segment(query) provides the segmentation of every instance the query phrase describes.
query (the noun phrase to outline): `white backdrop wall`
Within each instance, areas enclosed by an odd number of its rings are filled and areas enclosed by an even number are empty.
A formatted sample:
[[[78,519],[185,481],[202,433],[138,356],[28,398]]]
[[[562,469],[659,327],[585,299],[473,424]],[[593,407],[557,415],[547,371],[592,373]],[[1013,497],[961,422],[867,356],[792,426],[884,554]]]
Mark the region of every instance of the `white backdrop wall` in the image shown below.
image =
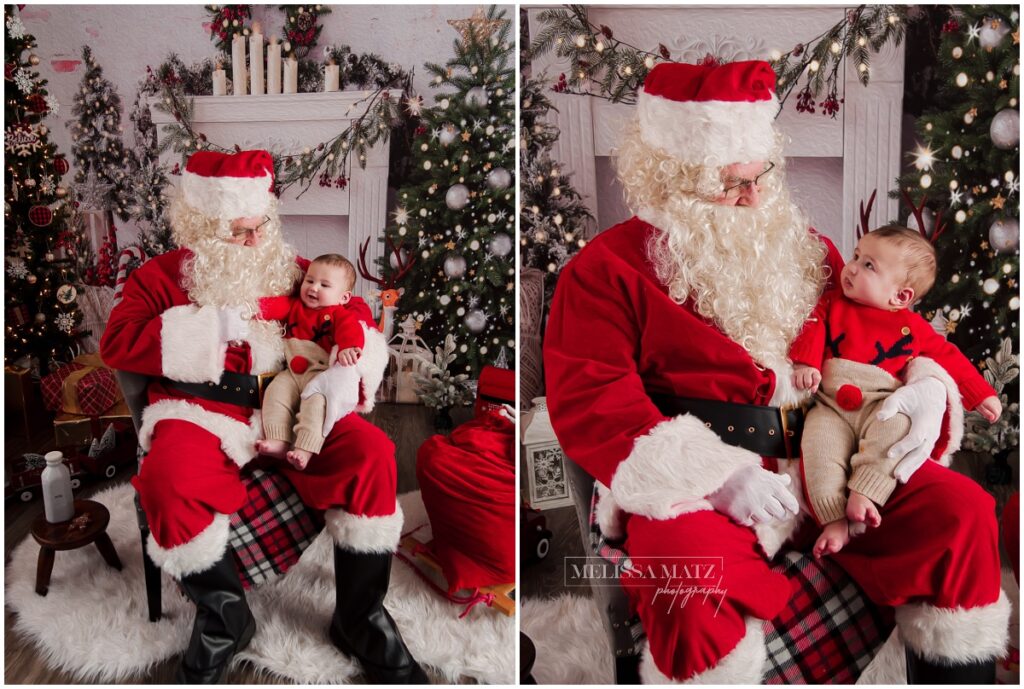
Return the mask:
[[[147,65],[155,69],[173,51],[187,64],[221,56],[204,27],[209,17],[203,5],[137,5],[29,5],[20,13],[28,32],[35,36],[39,47],[34,51],[41,59],[38,69],[60,104],[60,112],[44,120],[51,130],[53,141],[73,165],[70,132],[66,124],[73,119],[71,107],[83,73],[81,46],[89,44],[105,75],[117,88],[124,109],[130,110]],[[331,5],[332,13],[321,18],[323,29],[313,58],[320,59],[322,46],[348,44],[355,53],[371,52],[408,70],[415,68],[414,87],[430,105],[434,102],[424,62],[444,63],[452,57],[452,44],[458,35],[446,20],[468,18],[481,5],[379,5]],[[325,232],[332,231],[327,218],[308,216],[285,225],[288,237],[301,253],[320,251]],[[285,14],[274,5],[254,5],[253,20],[261,23],[265,37],[280,36]],[[127,146],[133,143],[127,112],[121,112]],[[118,231],[121,244],[134,239],[131,227]],[[511,7],[505,7],[508,20],[516,19]],[[65,178],[70,185],[75,167]],[[70,61],[78,62],[69,72]]]

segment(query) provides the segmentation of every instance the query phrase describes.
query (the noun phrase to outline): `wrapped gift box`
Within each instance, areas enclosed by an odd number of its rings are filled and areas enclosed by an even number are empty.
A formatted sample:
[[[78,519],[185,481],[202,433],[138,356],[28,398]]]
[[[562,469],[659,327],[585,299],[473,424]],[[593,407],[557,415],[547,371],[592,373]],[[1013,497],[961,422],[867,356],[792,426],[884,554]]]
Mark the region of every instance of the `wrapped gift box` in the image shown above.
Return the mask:
[[[31,439],[34,432],[45,430],[49,423],[49,415],[44,408],[39,389],[38,381],[33,377],[30,369],[12,365],[5,367],[5,411],[19,416],[26,439]]]
[[[72,363],[62,366],[41,380],[41,386],[46,407],[51,411],[77,415],[95,416],[103,413],[123,398],[113,372],[104,365],[98,354],[84,354],[76,358]]]
[[[74,414],[63,412],[58,414],[54,421],[54,427],[57,447],[78,447],[91,444],[93,438],[100,438],[108,425],[118,424],[120,430],[133,429],[131,415],[126,403],[122,400],[113,407],[102,414],[93,416]]]

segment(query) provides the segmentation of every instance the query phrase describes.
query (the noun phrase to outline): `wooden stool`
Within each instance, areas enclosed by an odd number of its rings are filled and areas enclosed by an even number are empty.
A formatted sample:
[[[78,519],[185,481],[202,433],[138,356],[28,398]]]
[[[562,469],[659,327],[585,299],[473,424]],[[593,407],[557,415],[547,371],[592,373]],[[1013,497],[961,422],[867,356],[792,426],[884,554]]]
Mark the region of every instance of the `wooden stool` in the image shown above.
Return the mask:
[[[479,592],[485,594],[489,593],[495,596],[490,606],[508,616],[515,616],[516,606],[515,601],[510,595],[515,589],[515,583],[509,583],[480,587]],[[442,568],[439,562],[434,558],[429,549],[431,543],[423,543],[410,534],[402,539],[400,545],[433,570],[443,576]]]
[[[46,596],[55,559],[55,551],[72,550],[94,543],[107,564],[119,571],[122,569],[122,564],[106,531],[111,516],[105,506],[97,502],[89,500],[74,500],[75,514],[70,520],[56,524],[48,522],[43,512],[34,520],[31,529],[32,536],[41,546],[37,565],[36,594]]]

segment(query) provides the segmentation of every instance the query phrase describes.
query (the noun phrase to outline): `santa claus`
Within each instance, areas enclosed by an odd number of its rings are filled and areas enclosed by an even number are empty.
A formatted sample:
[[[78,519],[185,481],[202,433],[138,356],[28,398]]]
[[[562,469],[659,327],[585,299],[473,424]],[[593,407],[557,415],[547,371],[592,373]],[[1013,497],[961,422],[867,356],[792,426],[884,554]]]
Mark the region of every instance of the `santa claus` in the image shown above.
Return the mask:
[[[638,101],[637,118],[618,150],[619,175],[635,217],[598,235],[561,273],[545,338],[546,383],[551,420],[565,452],[607,488],[597,510],[603,531],[610,537],[623,537],[632,562],[644,564],[620,579],[649,639],[640,669],[644,682],[759,683],[766,655],[761,622],[779,614],[791,593],[790,582],[767,565],[804,516],[799,477],[799,442],[805,397],[792,388],[787,351],[831,276],[838,275],[843,262],[832,243],[814,233],[786,191],[781,140],[772,125],[779,108],[773,70],[764,61],[716,65],[660,64],[649,73]],[[943,466],[962,435],[962,410],[954,384],[940,367],[923,358],[908,365],[884,412],[910,415],[913,429],[891,450],[903,458],[899,470],[913,475],[882,509],[882,525],[853,540],[835,559],[877,604],[894,606],[912,682],[992,682],[995,657],[1005,649],[1009,606],[1002,592],[993,499],[971,480]],[[679,592],[708,581],[689,581],[678,565],[691,557],[713,558],[718,595],[682,597]]]
[[[121,302],[113,309],[101,345],[102,358],[110,367],[152,376],[139,439],[147,453],[134,483],[151,529],[147,552],[164,571],[176,578],[197,609],[192,635],[178,675],[186,683],[220,682],[234,654],[246,646],[257,629],[227,545],[230,517],[248,498],[239,474],[256,455],[255,442],[261,435],[259,400],[261,382],[284,366],[283,331],[277,323],[253,320],[261,297],[291,294],[308,263],[284,243],[273,185],[273,160],[266,151],[244,151],[232,155],[203,151],[190,157],[170,219],[178,250],[153,258],[129,278]],[[396,468],[393,444],[382,431],[354,413],[336,422],[320,453],[301,471],[282,461],[275,467],[289,479],[305,504],[323,510],[334,545],[336,606],[328,633],[338,648],[359,660],[374,683],[426,682],[426,676],[413,658],[383,604],[389,583],[391,557],[400,537],[403,517],[396,500]],[[386,346],[364,301],[354,296],[347,306],[364,325],[365,345],[358,367],[362,380],[360,412],[370,409],[386,363]]]

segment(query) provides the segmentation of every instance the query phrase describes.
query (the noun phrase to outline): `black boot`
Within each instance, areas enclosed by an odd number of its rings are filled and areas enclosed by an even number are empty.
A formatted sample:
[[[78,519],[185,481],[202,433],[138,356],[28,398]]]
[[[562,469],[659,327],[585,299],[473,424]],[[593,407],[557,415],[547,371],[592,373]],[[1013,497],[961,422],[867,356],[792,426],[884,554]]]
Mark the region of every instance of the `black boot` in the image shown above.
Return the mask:
[[[244,592],[231,552],[227,552],[210,569],[181,578],[181,583],[186,595],[198,606],[191,638],[176,678],[180,684],[216,684],[221,682],[234,655],[248,645],[256,629],[255,621],[246,601]]]
[[[995,658],[991,659],[962,664],[943,664],[925,659],[910,649],[906,647],[907,675],[907,684],[918,684],[989,685],[995,684]]]
[[[388,553],[356,553],[334,546],[334,555],[336,590],[336,606],[329,631],[331,640],[343,653],[360,661],[370,684],[429,684],[429,679],[408,650],[393,620],[383,605],[389,584],[392,555]]]

